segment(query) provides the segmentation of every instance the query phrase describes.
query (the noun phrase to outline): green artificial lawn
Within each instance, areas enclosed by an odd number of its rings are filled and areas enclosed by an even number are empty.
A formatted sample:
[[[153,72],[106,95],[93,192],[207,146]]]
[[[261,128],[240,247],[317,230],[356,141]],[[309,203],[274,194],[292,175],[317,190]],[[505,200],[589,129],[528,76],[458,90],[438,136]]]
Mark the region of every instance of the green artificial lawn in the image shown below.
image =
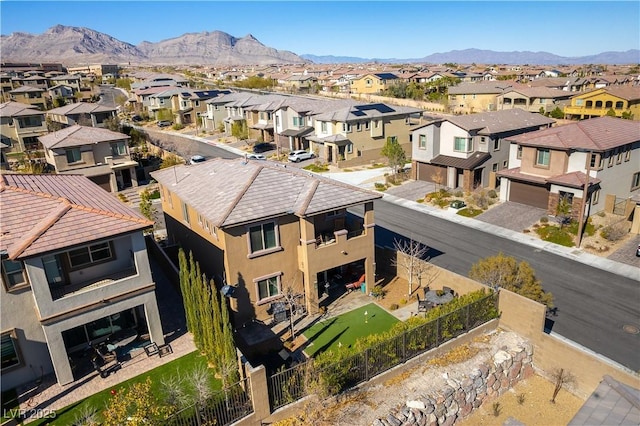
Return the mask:
[[[306,348],[305,351],[308,356],[313,356],[318,353],[328,350],[338,351],[340,342],[343,347],[350,347],[359,338],[373,334],[378,334],[387,331],[399,320],[377,305],[372,303],[336,317],[325,319],[315,324],[303,333],[310,343]],[[365,323],[365,312],[367,312],[367,318]]]
[[[196,368],[207,367],[207,360],[196,351],[193,352],[147,372],[132,378],[110,388],[104,390],[82,400],[56,411],[56,415],[54,419],[43,420],[28,424],[39,425],[53,425],[58,426],[73,425],[76,419],[80,414],[91,408],[95,409],[100,413],[104,409],[110,398],[112,389],[119,391],[127,388],[133,384],[143,382],[149,377],[152,383],[151,386],[152,391],[158,400],[163,400],[164,395],[162,381],[179,375],[183,377],[187,375]],[[210,377],[210,382],[212,389],[221,389],[221,382],[215,378],[212,370],[207,370],[211,372]],[[99,377],[92,380],[101,380]],[[185,384],[189,387],[189,382]],[[119,374],[117,371],[113,374]]]

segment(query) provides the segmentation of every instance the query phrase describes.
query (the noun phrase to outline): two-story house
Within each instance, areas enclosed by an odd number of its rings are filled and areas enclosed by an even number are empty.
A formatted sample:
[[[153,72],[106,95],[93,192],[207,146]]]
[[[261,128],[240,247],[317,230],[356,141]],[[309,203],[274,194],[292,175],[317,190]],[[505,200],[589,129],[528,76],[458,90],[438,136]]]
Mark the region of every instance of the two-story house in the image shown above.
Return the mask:
[[[379,94],[383,92],[393,83],[399,81],[398,76],[392,73],[374,73],[372,74],[366,74],[350,81],[350,92],[356,94]]]
[[[0,245],[2,267],[0,309],[2,365],[0,385],[4,391],[26,383],[42,380],[43,376],[55,371],[59,385],[74,382],[74,354],[84,352],[90,343],[99,343],[120,330],[128,330],[141,337],[148,334],[151,340],[161,345],[164,340],[155,293],[155,286],[151,273],[142,231],[153,224],[82,176],[3,174],[0,178],[0,202],[2,206]]]
[[[46,102],[44,94],[46,90],[36,87],[25,85],[9,91],[10,101],[16,102],[23,103],[37,109],[41,110],[45,110]]]
[[[39,148],[38,137],[48,132],[45,119],[45,113],[33,108],[26,104],[14,102],[8,102],[0,104],[0,130],[1,142],[8,146],[2,151],[9,152],[21,152],[37,150]]]
[[[52,121],[60,124],[64,127],[76,125],[99,127],[104,127],[104,121],[116,117],[117,113],[116,108],[95,103],[78,102],[80,103],[69,104],[46,111],[46,116]]]
[[[479,187],[495,188],[497,171],[509,168],[509,147],[504,138],[552,126],[555,121],[540,114],[517,109],[509,109],[498,111],[474,114],[434,120],[413,130],[412,135],[411,155],[413,167],[414,179],[438,183],[450,188],[460,188],[464,191],[470,192]]]
[[[207,106],[206,101],[230,93],[228,90],[204,90],[182,89],[172,99],[172,105],[176,114],[176,118],[177,122],[186,125],[196,123],[198,127],[202,126],[201,122],[207,114]]]
[[[620,198],[627,198],[640,192],[640,122],[610,117],[599,117],[541,130],[509,138],[510,148],[509,169],[500,171],[500,199],[512,201],[544,209],[551,215],[555,215],[558,201],[563,197],[573,205],[572,216],[579,216],[579,206],[584,204],[586,213],[596,213],[604,209],[603,197],[611,195]],[[589,175],[586,198],[584,192]]]
[[[316,312],[328,298],[328,292],[345,290],[329,288],[329,283],[339,279],[357,281],[363,274],[366,289],[371,289],[374,284],[375,265],[373,200],[380,198],[379,194],[334,181],[306,171],[273,163],[215,158],[196,165],[178,166],[171,170],[158,170],[151,175],[159,183],[169,242],[182,246],[188,254],[191,250],[205,274],[220,287],[227,284],[234,288],[230,302],[236,327],[254,319],[267,320],[271,303],[281,300],[289,287],[302,299],[309,312]],[[356,209],[360,217],[348,213],[346,209]]]
[[[314,116],[314,134],[307,137],[311,143],[311,150],[315,152],[322,161],[342,167],[360,165],[383,160],[381,152],[389,137],[400,144],[407,154],[411,151],[410,133],[412,128],[421,123],[423,110],[415,108],[376,103],[374,104],[357,104],[337,109],[333,108],[326,112]]]
[[[482,112],[497,111],[497,98],[511,89],[524,87],[514,82],[506,81],[488,82],[484,82],[466,83],[461,83],[455,86],[448,87],[448,101],[449,109],[452,113],[459,114],[469,114]]]
[[[507,89],[504,94],[498,95],[497,100],[497,110],[517,108],[532,112],[538,112],[543,114],[547,114],[557,108],[561,110],[570,103],[571,93],[559,89],[543,87],[528,87],[530,88]]]
[[[105,190],[111,192],[116,192],[128,187],[138,186],[136,171],[138,163],[131,159],[128,144],[130,137],[124,134],[111,131],[107,129],[75,125],[40,137],[39,139],[45,149],[45,158],[48,164],[55,168],[56,173],[63,174],[81,174],[87,177]]]
[[[615,113],[616,117],[630,116],[632,120],[640,120],[640,87],[622,86],[614,86],[605,88],[598,89],[574,95],[571,99],[571,104],[564,107],[565,118],[570,119],[584,119],[609,115],[611,110]]]

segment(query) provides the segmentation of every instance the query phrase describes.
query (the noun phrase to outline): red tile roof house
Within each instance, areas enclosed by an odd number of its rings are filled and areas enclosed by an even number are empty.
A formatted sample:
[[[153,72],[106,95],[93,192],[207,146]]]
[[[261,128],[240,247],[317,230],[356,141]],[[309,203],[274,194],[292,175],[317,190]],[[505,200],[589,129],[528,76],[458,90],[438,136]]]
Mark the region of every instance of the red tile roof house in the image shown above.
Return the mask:
[[[35,381],[54,371],[59,384],[68,384],[75,379],[70,357],[87,349],[89,343],[95,344],[105,340],[113,333],[122,330],[150,335],[150,340],[162,346],[164,339],[143,232],[153,224],[81,175],[45,175],[3,174],[0,180],[0,202],[2,206],[0,244],[2,260],[2,280],[0,306],[2,366],[1,373],[1,391]]]
[[[100,128],[75,125],[40,137],[39,139],[45,149],[45,158],[48,164],[53,165],[57,174],[81,174],[87,177],[107,191],[116,192],[125,188],[138,186],[136,171],[138,162],[131,160],[128,144],[130,137],[124,134]]]
[[[585,210],[585,214],[594,214],[604,209],[604,197],[628,198],[640,193],[640,122],[611,117],[599,117],[515,136],[506,140],[510,143],[509,169],[499,171],[500,185],[500,200],[511,201],[546,209],[548,214],[554,215],[559,198],[565,196],[573,203],[572,216],[579,217],[587,173],[590,177]]]

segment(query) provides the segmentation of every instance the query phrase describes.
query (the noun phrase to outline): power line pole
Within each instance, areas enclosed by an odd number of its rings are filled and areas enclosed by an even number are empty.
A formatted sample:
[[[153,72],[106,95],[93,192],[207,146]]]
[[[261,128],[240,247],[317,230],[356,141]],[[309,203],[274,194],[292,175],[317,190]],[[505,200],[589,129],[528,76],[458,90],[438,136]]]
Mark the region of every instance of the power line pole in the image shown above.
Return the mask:
[[[582,238],[584,223],[584,215],[586,204],[587,199],[589,195],[588,194],[590,179],[590,174],[592,155],[592,151],[588,151],[587,156],[587,162],[586,177],[585,182],[583,188],[583,193],[581,205],[579,215],[579,219],[577,235],[577,247],[580,248]]]

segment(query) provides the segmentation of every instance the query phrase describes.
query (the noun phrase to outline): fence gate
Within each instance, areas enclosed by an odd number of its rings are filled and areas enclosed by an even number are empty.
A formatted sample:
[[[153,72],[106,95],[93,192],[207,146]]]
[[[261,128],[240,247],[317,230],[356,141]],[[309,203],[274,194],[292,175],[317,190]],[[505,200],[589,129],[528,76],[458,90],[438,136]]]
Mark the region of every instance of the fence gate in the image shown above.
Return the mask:
[[[620,198],[616,197],[613,212],[613,214],[617,215],[622,216],[625,214],[627,199],[623,198]]]

